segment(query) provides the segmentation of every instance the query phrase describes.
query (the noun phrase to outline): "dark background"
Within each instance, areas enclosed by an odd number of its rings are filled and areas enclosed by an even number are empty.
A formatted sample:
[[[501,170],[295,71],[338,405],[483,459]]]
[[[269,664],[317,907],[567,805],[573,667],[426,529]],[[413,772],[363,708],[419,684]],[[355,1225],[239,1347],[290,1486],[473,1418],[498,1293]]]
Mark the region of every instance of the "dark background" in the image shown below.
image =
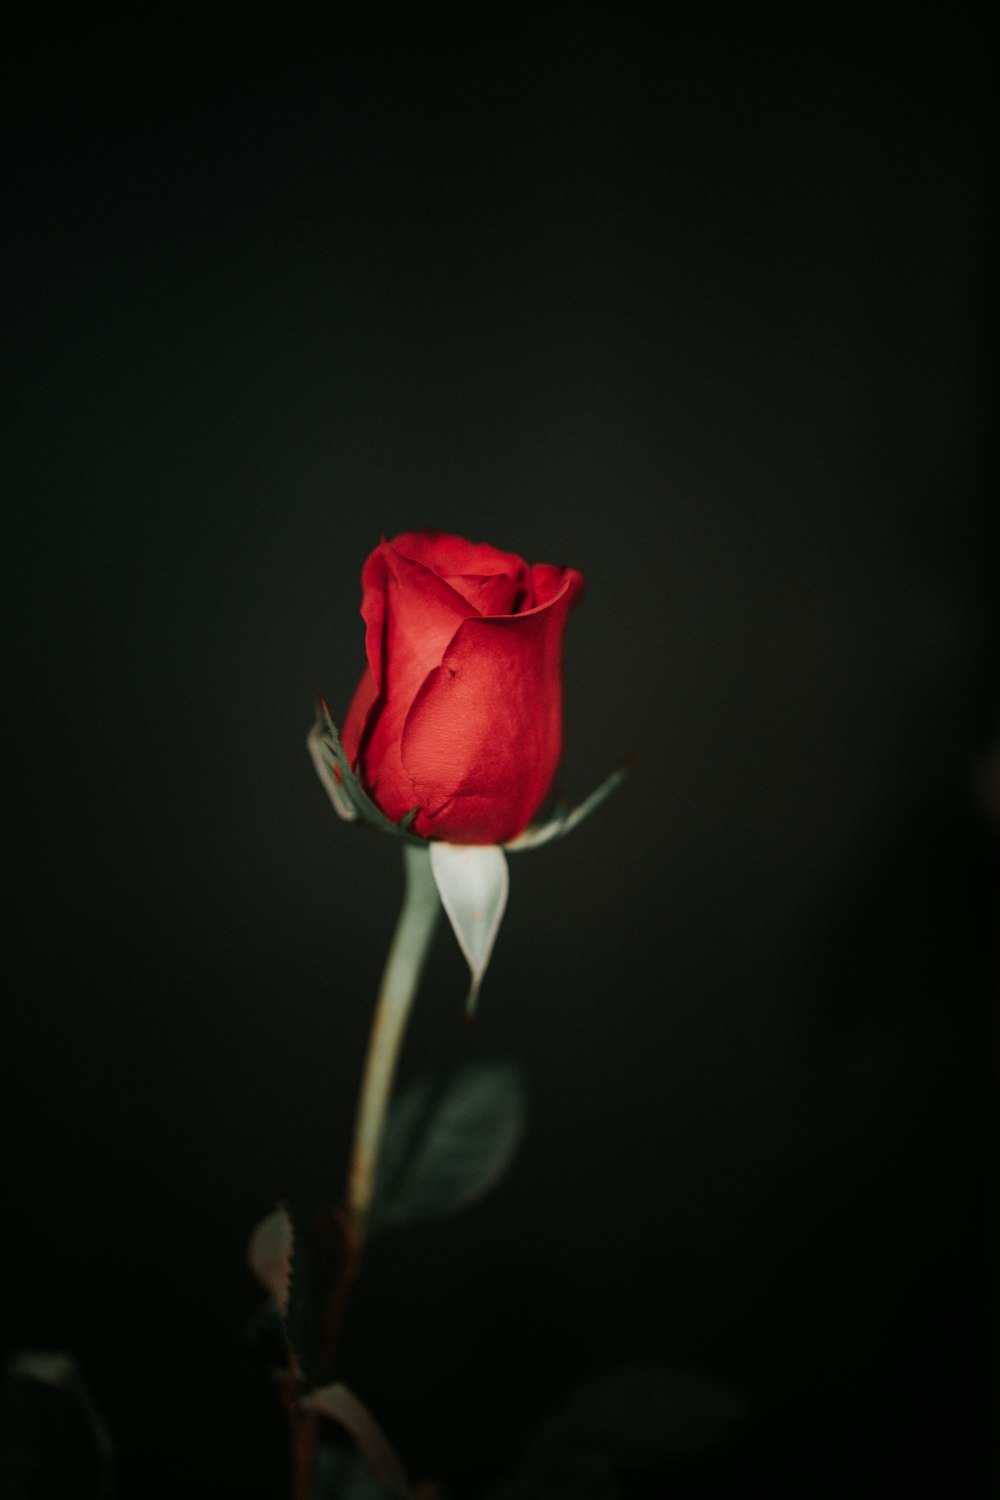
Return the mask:
[[[7,375],[7,841],[13,924],[4,1025],[6,1346],[71,1348],[117,1438],[120,1496],[282,1494],[282,1413],[243,1345],[259,1294],[243,1266],[247,1232],[280,1194],[318,1199],[339,1189],[372,999],[400,894],[399,848],[334,820],[303,748],[317,690],[342,714],[360,670],[359,566],[380,535],[431,524],[585,572],[590,588],[567,633],[565,786],[582,795],[629,750],[640,756],[634,777],[572,840],[515,860],[509,909],[473,1028],[462,1022],[462,960],[442,934],[406,1047],[403,1077],[458,1056],[515,1056],[526,1065],[534,1100],[528,1146],[503,1188],[464,1218],[376,1246],[357,1290],[342,1374],[379,1412],[414,1474],[443,1476],[459,1500],[508,1467],[528,1426],[576,1380],[637,1359],[682,1364],[733,1381],[753,1403],[748,1429],[724,1451],[662,1473],[647,1493],[801,1497],[987,1493],[994,1037],[990,975],[990,754],[997,728],[990,467],[994,124],[987,107],[988,58],[967,13],[932,11],[891,35],[714,12],[655,28],[580,7],[517,27],[503,13],[414,5],[361,20],[335,8],[277,27],[158,16],[129,31],[87,19],[9,49],[4,89]]]

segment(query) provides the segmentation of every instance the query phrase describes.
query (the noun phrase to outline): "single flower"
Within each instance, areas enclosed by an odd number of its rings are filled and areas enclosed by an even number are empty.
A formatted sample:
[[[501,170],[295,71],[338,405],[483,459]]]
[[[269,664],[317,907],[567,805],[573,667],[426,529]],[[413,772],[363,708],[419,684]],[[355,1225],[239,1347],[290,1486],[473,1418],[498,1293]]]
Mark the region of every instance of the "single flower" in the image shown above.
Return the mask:
[[[519,556],[431,530],[401,535],[378,546],[365,562],[362,577],[367,665],[349,707],[342,734],[344,754],[371,800],[394,824],[416,810],[408,829],[416,836],[458,844],[506,844],[524,831],[548,793],[562,752],[562,638],[567,617],[585,584],[578,571],[544,564],[527,565]]]

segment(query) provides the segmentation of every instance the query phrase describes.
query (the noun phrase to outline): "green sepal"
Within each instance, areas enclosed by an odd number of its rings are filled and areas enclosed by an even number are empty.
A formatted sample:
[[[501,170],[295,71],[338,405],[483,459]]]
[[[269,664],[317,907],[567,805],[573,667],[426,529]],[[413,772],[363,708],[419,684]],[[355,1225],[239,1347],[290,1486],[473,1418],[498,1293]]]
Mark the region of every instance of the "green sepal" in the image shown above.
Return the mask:
[[[401,837],[413,844],[426,845],[429,841],[409,832],[420,807],[414,807],[397,822],[390,820],[365,792],[358,775],[346,756],[338,730],[324,699],[317,699],[317,717],[306,741],[318,774],[338,814],[349,821],[358,820],[385,833]],[[560,794],[553,797],[541,817],[503,847],[513,852],[534,848],[565,836],[593,813],[623,781],[635,764],[635,757],[629,756],[581,803],[572,808]]]
[[[629,756],[581,803],[571,809],[563,797],[556,797],[541,818],[504,846],[509,852],[518,852],[539,846],[563,837],[593,813],[618,787],[633,768],[636,757]]]
[[[343,747],[338,731],[324,699],[317,700],[317,718],[307,740],[308,747],[319,775],[338,813],[349,820],[356,819],[383,832],[404,838],[410,843],[424,845],[427,841],[408,832],[420,808],[414,807],[397,822],[393,822],[381,811],[364,790],[355,768],[351,766]],[[342,803],[350,810],[345,813]]]

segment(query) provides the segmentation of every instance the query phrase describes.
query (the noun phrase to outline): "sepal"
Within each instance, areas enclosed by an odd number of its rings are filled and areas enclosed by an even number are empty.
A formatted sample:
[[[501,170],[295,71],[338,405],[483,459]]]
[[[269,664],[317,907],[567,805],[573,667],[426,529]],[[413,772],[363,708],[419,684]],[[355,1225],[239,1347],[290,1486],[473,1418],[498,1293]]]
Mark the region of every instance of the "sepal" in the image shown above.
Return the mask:
[[[541,820],[532,824],[513,840],[503,846],[509,851],[517,852],[536,847],[565,836],[595,811],[619,786],[634,766],[636,757],[629,756],[581,803],[572,809],[563,800],[557,800]]]
[[[325,701],[321,697],[317,703],[317,719],[307,738],[307,747],[318,775],[338,816],[347,821],[361,821],[381,831],[403,837],[410,843],[422,845],[427,842],[408,832],[418,809],[414,807],[397,824],[388,818],[376,805],[364,790],[354,768],[350,765],[337,729]]]
[[[347,821],[361,821],[382,831],[402,837],[412,844],[425,845],[431,842],[409,832],[418,810],[416,806],[395,823],[381,811],[364,790],[355,768],[351,766],[325,700],[319,697],[316,721],[307,738],[307,746],[317,773],[338,816]],[[565,836],[595,811],[623,781],[635,764],[635,757],[629,756],[581,803],[572,809],[563,799],[553,798],[543,816],[502,847],[512,852],[535,848]],[[474,1006],[474,994],[469,998]]]

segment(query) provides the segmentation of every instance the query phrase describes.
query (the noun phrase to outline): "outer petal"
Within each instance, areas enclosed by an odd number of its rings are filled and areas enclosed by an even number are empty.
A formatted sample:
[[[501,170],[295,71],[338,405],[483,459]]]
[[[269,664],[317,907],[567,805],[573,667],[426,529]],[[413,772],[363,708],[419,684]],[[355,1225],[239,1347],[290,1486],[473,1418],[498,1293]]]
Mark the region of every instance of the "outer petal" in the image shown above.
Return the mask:
[[[342,743],[347,757],[352,766],[357,765],[370,722],[375,712],[384,677],[385,631],[387,572],[381,545],[370,554],[362,568],[362,596],[361,613],[366,625],[365,645],[368,664],[351,701],[343,724]]]
[[[401,761],[420,809],[413,831],[457,843],[503,843],[525,828],[550,787],[562,750],[562,635],[568,611],[582,589],[583,576],[567,568],[560,591],[543,604],[521,615],[466,619],[458,628],[439,665],[425,680],[406,719],[401,741]]]
[[[383,692],[388,700],[406,699],[407,708],[428,671],[440,664],[445,650],[459,624],[466,618],[478,613],[474,606],[432,570],[396,551],[391,543],[381,547],[386,572]]]
[[[528,581],[531,598],[531,605],[536,606],[544,605],[554,598],[562,589],[566,573],[575,571],[548,564],[533,564],[528,571],[529,575]],[[577,581],[573,602],[579,599],[584,587],[583,576],[578,573],[573,573]]]
[[[369,666],[372,672],[376,694],[382,690],[384,673],[387,572],[383,551],[384,542],[370,554],[362,568],[362,596],[361,613],[366,625],[365,646]]]
[[[345,717],[341,736],[341,740],[346,756],[352,767],[356,765],[359,759],[361,743],[365,733],[370,713],[377,700],[378,694],[372,669],[369,664],[365,670],[353,696]]]
[[[382,811],[394,821],[412,809],[417,799],[400,761],[400,744],[405,720],[414,699],[430,672],[437,668],[458,626],[476,612],[475,607],[427,567],[400,554],[391,543],[383,543],[366,563],[363,578],[365,589],[362,612],[369,626],[365,641],[374,682],[381,690],[370,708],[360,736],[360,755],[363,783]]]
[[[394,538],[391,545],[401,554],[424,565],[442,576],[487,576],[493,574],[507,574],[520,580],[527,570],[526,565],[520,557],[484,543],[474,543],[460,537],[431,529],[417,532],[404,533]]]
[[[503,573],[481,575],[447,575],[445,581],[469,603],[481,615],[501,615],[514,613],[517,602],[525,596],[519,578]]]

